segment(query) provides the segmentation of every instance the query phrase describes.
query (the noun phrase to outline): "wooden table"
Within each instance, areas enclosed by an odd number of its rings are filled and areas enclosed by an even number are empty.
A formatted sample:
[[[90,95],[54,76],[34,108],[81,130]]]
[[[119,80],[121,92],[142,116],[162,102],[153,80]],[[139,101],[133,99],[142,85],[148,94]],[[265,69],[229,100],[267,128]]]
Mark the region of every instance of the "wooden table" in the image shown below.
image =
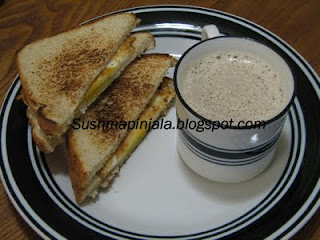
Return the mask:
[[[78,1],[64,0],[41,1],[31,0],[25,1],[13,0],[4,2],[0,9],[0,102],[2,103],[7,90],[16,75],[15,55],[18,50],[28,43],[36,39],[58,33],[76,26],[81,22],[101,14],[131,7],[158,4],[183,4],[201,6],[225,11],[248,19],[272,31],[293,46],[311,65],[319,75],[320,55],[320,2],[316,0],[301,1],[285,0],[281,1],[275,0],[269,0],[247,1],[243,0],[225,1],[220,0],[210,1],[175,0],[165,1],[155,0],[123,1]],[[35,232],[24,222],[12,205],[5,193],[2,183],[0,183],[0,239],[39,239]],[[296,235],[295,239],[320,239],[320,212]]]

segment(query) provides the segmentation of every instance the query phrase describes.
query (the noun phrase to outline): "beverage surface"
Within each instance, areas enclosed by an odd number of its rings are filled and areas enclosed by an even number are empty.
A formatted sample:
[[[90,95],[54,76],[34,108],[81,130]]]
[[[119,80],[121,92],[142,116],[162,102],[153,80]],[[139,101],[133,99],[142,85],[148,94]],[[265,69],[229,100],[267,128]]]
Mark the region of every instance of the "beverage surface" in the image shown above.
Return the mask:
[[[272,118],[282,111],[287,103],[284,96],[286,96],[285,91],[284,81],[270,64],[259,57],[244,52],[236,51],[211,53],[199,59],[195,59],[188,67],[183,76],[180,86],[182,96],[188,105],[196,112],[209,120],[222,121],[231,119],[236,122],[245,121],[267,120]]]

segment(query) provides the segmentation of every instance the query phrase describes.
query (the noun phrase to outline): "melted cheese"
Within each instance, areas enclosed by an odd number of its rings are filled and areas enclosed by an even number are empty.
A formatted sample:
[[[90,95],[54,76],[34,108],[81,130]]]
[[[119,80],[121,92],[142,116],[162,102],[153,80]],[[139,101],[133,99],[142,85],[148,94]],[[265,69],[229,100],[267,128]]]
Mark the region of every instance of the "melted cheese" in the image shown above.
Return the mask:
[[[105,68],[100,74],[94,81],[89,88],[86,93],[80,105],[79,109],[83,109],[90,105],[107,87],[111,84],[113,80],[119,76],[121,71],[126,67],[126,65],[134,59],[138,53],[139,50],[135,48],[133,44],[135,37],[131,36],[124,41],[109,62]]]
[[[121,65],[121,60],[116,61],[114,58],[107,66],[103,71],[95,80],[90,87],[86,93],[82,102],[80,105],[81,107],[85,107],[90,105],[107,87],[111,84]]]

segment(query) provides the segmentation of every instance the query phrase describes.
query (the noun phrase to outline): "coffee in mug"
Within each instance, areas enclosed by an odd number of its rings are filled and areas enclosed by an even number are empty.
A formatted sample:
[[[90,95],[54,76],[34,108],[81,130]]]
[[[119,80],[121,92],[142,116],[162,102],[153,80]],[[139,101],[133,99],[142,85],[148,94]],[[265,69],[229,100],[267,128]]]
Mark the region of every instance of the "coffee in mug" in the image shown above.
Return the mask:
[[[240,121],[265,121],[274,117],[284,109],[287,103],[287,95],[292,93],[286,93],[286,87],[285,80],[281,78],[279,73],[273,66],[263,59],[247,52],[235,51],[226,51],[210,53],[189,63],[189,65],[184,73],[183,80],[180,87],[182,96],[186,102],[193,110],[208,119],[222,122],[232,119],[236,124]]]

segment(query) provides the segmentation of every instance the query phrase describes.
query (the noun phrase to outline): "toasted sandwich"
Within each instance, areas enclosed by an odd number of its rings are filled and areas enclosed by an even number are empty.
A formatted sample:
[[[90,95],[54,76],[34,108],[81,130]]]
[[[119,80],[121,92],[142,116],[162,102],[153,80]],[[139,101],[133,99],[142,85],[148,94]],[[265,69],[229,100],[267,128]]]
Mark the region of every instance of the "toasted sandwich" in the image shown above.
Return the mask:
[[[177,61],[172,57],[165,54],[149,54],[137,59],[125,69],[118,79],[115,80],[88,109],[87,111],[80,119],[82,123],[82,128],[76,129],[70,128],[67,135],[68,166],[72,184],[77,202],[80,203],[88,196],[92,196],[96,195],[99,185],[111,182],[117,170],[138,144],[146,133],[146,129],[133,129],[128,136],[128,129],[119,127],[97,128],[92,129],[88,127],[89,122],[96,120],[103,122],[128,122],[137,120],[140,116],[141,119],[148,118],[157,119],[167,106],[173,97],[174,93],[171,80],[165,79],[162,85],[161,89],[157,90],[165,75],[168,68],[174,66]]]
[[[155,42],[153,37],[150,33],[144,32],[131,34],[120,46],[105,68],[93,82],[88,89],[74,114],[74,118],[81,113],[84,113],[86,108],[98,97],[101,92],[109,86],[114,79],[118,77],[122,70],[132,61],[138,56],[145,51],[151,49],[155,47]],[[31,108],[28,108],[27,113],[29,119],[32,127],[33,138],[37,144],[40,149],[45,152],[50,152],[54,150],[55,146],[59,144],[63,140],[62,136],[64,135],[65,131],[61,131],[58,135],[54,135],[48,134],[44,131],[41,128],[34,113]]]
[[[115,177],[119,172],[121,166],[129,157],[147,134],[149,129],[145,125],[141,128],[135,128],[130,130],[128,134],[120,145],[116,152],[111,155],[102,168],[98,171],[96,175],[89,185],[84,195],[93,197],[97,196],[99,186],[106,188],[111,185]],[[171,105],[175,96],[175,92],[172,79],[165,77],[163,81],[144,111],[142,113],[139,118],[138,122],[142,123],[143,121],[148,122],[149,126],[155,121],[163,115],[165,115],[168,109]]]
[[[31,124],[33,137],[40,150],[46,152],[52,152],[57,145],[63,141],[63,137],[74,118],[85,112],[86,109],[99,95],[121,72],[128,64],[145,51],[154,48],[155,42],[151,34],[147,33],[139,33],[128,36],[133,28],[141,21],[133,14],[127,13],[121,13],[106,17],[97,21],[79,27],[52,37],[42,39],[28,45],[19,52],[17,58],[17,64],[21,81],[24,98],[28,106],[27,114]]]

